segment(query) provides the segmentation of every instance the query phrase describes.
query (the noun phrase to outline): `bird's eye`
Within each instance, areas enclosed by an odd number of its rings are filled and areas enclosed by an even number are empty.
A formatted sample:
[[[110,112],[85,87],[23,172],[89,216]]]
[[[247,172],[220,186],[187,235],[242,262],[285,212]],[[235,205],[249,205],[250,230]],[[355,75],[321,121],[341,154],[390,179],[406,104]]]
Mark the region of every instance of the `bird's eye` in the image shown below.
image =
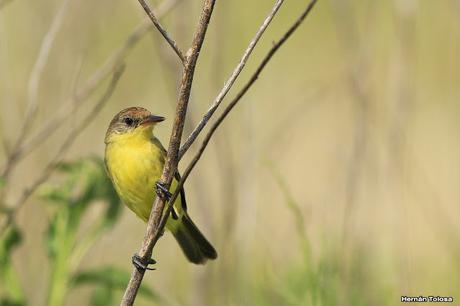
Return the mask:
[[[135,121],[131,118],[127,117],[128,118],[124,118],[123,122],[124,120],[124,124],[125,122],[128,126],[132,126],[134,122]]]

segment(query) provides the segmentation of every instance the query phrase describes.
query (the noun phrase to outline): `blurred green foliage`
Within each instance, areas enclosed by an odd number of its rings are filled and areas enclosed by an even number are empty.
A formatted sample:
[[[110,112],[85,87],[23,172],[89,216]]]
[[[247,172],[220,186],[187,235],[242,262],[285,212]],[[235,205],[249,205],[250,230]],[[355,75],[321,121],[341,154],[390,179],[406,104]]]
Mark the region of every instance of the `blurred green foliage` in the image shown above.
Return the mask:
[[[460,290],[460,228],[455,216],[460,214],[460,157],[460,85],[460,19],[459,1],[395,1],[320,0],[309,18],[272,61],[257,82],[219,130],[186,186],[189,212],[219,251],[219,258],[203,267],[189,265],[167,232],[154,253],[158,270],[146,275],[144,283],[153,287],[164,299],[153,299],[149,293],[135,305],[189,305],[193,306],[240,305],[396,305],[401,295],[436,294],[456,295]],[[155,129],[156,135],[166,146],[172,122],[181,66],[159,33],[148,32],[125,56],[126,73],[109,103],[76,141],[65,157],[75,161],[65,165],[40,192],[42,204],[34,194],[17,215],[16,224],[1,235],[0,299],[4,305],[41,304],[63,301],[64,306],[117,303],[122,291],[116,284],[131,267],[128,259],[143,237],[146,226],[127,210],[122,219],[103,178],[104,172],[101,160],[80,157],[91,154],[104,155],[104,134],[112,116],[125,107],[139,105],[169,119]],[[71,129],[92,109],[98,92],[79,105],[65,104],[121,46],[146,16],[136,1],[71,1],[39,83],[39,107],[29,136],[58,117],[62,108],[70,107],[73,113],[60,130],[35,147],[33,153],[19,164],[8,180],[6,204],[13,204],[41,173]],[[29,80],[44,37],[63,1],[14,1],[0,11],[0,140],[6,149],[14,144],[27,108]],[[275,1],[232,0],[217,3],[197,69],[184,137],[208,108]],[[228,99],[242,86],[262,57],[304,7],[303,1],[286,1],[252,55]],[[201,1],[181,1],[161,22],[184,50],[189,45],[201,8]],[[268,175],[261,163],[264,158],[272,160],[279,174]],[[0,165],[2,169],[9,150],[0,150]],[[154,8],[163,1],[149,1]],[[60,289],[60,279],[68,285]]]
[[[275,288],[282,305],[296,306],[301,305],[310,305],[321,306],[349,304],[354,305],[393,305],[392,301],[384,290],[368,295],[362,293],[370,285],[369,280],[365,278],[368,274],[366,262],[360,259],[369,257],[364,249],[356,250],[349,267],[339,266],[344,262],[341,257],[344,256],[340,248],[341,244],[337,242],[332,243],[332,248],[324,242],[320,256],[314,256],[310,241],[306,232],[304,216],[302,212],[300,203],[295,199],[286,180],[272,162],[265,162],[284,197],[284,202],[292,217],[295,227],[294,237],[298,239],[300,254],[300,261],[288,265],[281,279],[273,277],[268,284],[276,284]],[[259,305],[272,305],[272,301],[266,298],[271,295],[260,294],[261,300]],[[265,293],[273,286],[268,287],[264,289]],[[371,295],[372,300],[368,300]]]
[[[90,284],[94,286],[94,292],[90,304],[96,306],[113,305],[117,303],[114,299],[115,293],[119,294],[129,279],[130,274],[115,267],[109,266],[83,271],[78,271],[82,259],[102,234],[113,227],[120,215],[120,202],[112,185],[106,174],[103,160],[97,157],[89,157],[70,162],[63,162],[56,168],[59,183],[48,183],[40,188],[39,193],[42,200],[51,207],[44,248],[47,252],[51,274],[49,279],[47,299],[45,305],[52,306],[62,305],[70,290],[79,286]],[[5,287],[1,295],[0,305],[34,305],[33,301],[27,301],[16,273],[12,261],[13,250],[21,244],[21,232],[13,223],[5,232],[0,242],[0,278]],[[101,202],[104,207],[103,212],[92,225],[81,234],[81,225],[91,206]],[[150,289],[146,287],[142,287],[139,294],[153,300],[157,299],[157,295]]]
[[[12,265],[12,251],[21,244],[22,238],[20,231],[14,223],[13,225],[6,229],[0,238],[0,281],[5,285],[3,289],[4,291],[0,296],[0,306],[25,305],[25,297],[16,274]]]
[[[115,267],[111,266],[107,266],[77,273],[73,278],[72,283],[74,286],[85,285],[92,285],[96,287],[91,299],[91,305],[94,306],[117,305],[119,302],[119,293],[124,291],[128,280],[130,276],[130,274]],[[139,292],[138,291],[139,296],[144,297],[152,301],[160,301],[159,296],[152,290],[144,285],[140,287]]]

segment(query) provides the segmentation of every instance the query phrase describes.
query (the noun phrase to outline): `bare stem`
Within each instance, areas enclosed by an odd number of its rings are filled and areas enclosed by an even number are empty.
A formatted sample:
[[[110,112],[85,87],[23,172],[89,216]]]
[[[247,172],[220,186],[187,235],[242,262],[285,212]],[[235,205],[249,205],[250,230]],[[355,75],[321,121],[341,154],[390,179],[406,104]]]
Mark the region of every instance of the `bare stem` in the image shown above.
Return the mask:
[[[185,171],[167,207],[167,211],[163,214],[164,208],[166,203],[161,197],[157,196],[153,205],[143,243],[138,255],[145,261],[150,258],[154,246],[158,240],[163,230],[173,204],[179,193],[185,181],[203,153],[212,136],[218,127],[234,107],[254,83],[262,71],[273,56],[299,26],[310,12],[317,0],[312,0],[303,13],[287,31],[278,42],[274,44],[250,79],[211,127],[203,142],[201,147]],[[206,0],[204,6],[198,28],[195,34],[192,46],[189,51],[182,79],[178,104],[176,111],[176,115],[168,149],[168,153],[162,176],[160,180],[169,188],[175,172],[177,171],[177,164],[179,160],[179,148],[187,107],[196,62],[212,12],[215,0]],[[124,295],[121,305],[133,305],[139,287],[142,281],[145,270],[138,269],[134,268],[127,288]]]
[[[180,159],[185,154],[188,149],[198,136],[227,94],[240,74],[255,47],[268,26],[275,16],[282,4],[283,4],[284,0],[277,0],[274,6],[262,24],[254,37],[249,44],[244,53],[239,63],[235,68],[232,73],[215,99],[208,110],[203,116],[201,120],[195,128],[181,147],[179,157]]]
[[[165,29],[164,29],[148,4],[145,0],[138,0],[141,5],[144,9],[147,14],[154,25],[166,40],[171,47],[178,56],[183,64],[185,64],[185,58],[182,52],[175,41],[172,39]]]
[[[194,35],[191,47],[187,52],[180,88],[175,118],[169,144],[168,151],[162,175],[160,179],[168,189],[177,170],[178,156],[187,108],[190,96],[192,83],[196,65],[205,36],[214,7],[215,0],[205,0],[197,28]],[[165,204],[165,200],[161,197],[157,196],[153,204],[145,235],[142,246],[138,253],[141,259],[145,261],[151,257],[153,247],[158,239],[158,235],[163,230],[159,227]],[[123,297],[121,305],[133,305],[136,296],[145,272],[146,271],[134,268],[129,282]]]
[[[54,17],[48,30],[41,42],[40,49],[29,78],[28,87],[28,96],[26,108],[26,113],[24,118],[17,138],[7,158],[6,164],[1,176],[2,176],[6,181],[17,159],[18,159],[17,152],[23,142],[26,135],[30,129],[37,113],[38,103],[39,86],[45,66],[48,61],[49,55],[58,32],[62,24],[70,0],[65,0],[61,5],[58,11]]]
[[[27,200],[50,176],[62,160],[65,154],[77,138],[94,119],[110,98],[112,95],[124,70],[124,65],[120,65],[116,70],[109,85],[103,95],[83,120],[79,124],[75,126],[66,138],[66,140],[62,143],[54,157],[46,166],[44,170],[38,178],[27,188],[25,190],[14,205],[12,209],[7,210],[6,220],[0,229],[1,234],[13,221],[17,213]]]
[[[46,139],[50,137],[55,131],[73,115],[75,110],[74,106],[78,106],[90,96],[104,79],[112,73],[123,61],[130,51],[140,40],[151,27],[151,23],[148,17],[141,24],[136,27],[133,31],[126,39],[122,46],[114,51],[108,58],[104,64],[92,74],[81,88],[71,97],[62,103],[61,107],[53,118],[49,119],[42,127],[38,128],[38,131],[27,139],[23,139],[19,146],[11,151],[11,153],[2,172],[3,177],[22,159]],[[158,8],[158,18],[161,18],[171,11],[180,0],[164,0]]]
[[[198,151],[193,158],[182,175],[181,179],[176,187],[175,191],[169,202],[166,213],[164,215],[161,221],[161,227],[165,225],[173,204],[177,198],[184,184],[192,170],[200,159],[210,140],[214,133],[223,121],[240,100],[252,86],[258,78],[260,74],[276,52],[297,29],[308,15],[318,0],[312,0],[304,11],[294,23],[285,33],[278,42],[275,43],[263,59],[254,73],[242,89],[238,93],[235,98],[231,101],[211,127],[203,141]]]

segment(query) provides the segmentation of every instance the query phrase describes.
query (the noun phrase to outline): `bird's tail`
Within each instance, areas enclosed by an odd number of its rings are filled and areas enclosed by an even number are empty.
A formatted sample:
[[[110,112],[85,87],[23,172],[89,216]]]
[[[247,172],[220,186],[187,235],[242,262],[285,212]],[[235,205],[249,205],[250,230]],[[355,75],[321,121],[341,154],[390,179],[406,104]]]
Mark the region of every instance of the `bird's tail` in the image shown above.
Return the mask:
[[[187,214],[182,214],[180,225],[175,228],[172,232],[174,236],[188,260],[193,263],[198,264],[203,264],[209,259],[217,259],[217,253],[213,246],[210,243],[204,236],[197,227]]]

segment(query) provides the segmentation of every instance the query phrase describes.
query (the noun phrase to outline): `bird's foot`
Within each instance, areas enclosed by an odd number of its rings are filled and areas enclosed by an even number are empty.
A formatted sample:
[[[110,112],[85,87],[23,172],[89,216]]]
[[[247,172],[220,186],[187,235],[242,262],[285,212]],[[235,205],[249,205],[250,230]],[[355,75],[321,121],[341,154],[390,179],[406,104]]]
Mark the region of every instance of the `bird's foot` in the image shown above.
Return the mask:
[[[155,270],[155,268],[149,268],[150,263],[151,264],[155,264],[156,262],[155,260],[151,258],[146,261],[142,260],[142,259],[137,253],[133,255],[132,260],[132,264],[140,271],[151,270]]]
[[[172,195],[162,182],[158,181],[157,181],[155,185],[156,187],[156,192],[159,197],[168,201],[171,199]]]

